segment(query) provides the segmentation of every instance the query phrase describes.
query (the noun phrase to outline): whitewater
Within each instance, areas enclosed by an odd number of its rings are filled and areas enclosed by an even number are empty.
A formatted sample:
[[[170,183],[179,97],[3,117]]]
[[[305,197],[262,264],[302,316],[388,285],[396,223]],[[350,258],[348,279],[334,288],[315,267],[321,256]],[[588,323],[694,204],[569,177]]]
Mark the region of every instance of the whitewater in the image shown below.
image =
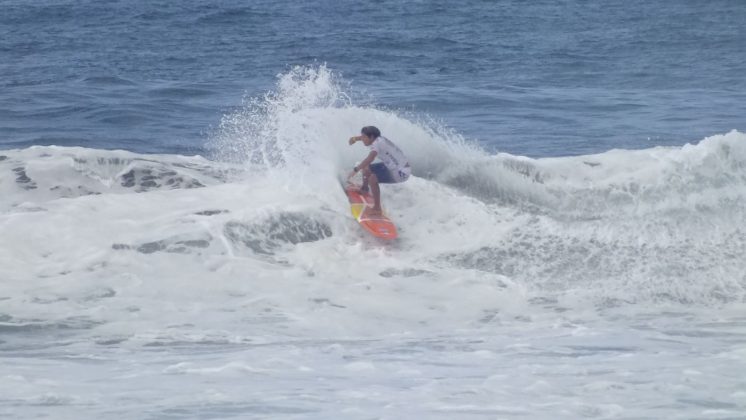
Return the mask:
[[[430,419],[503,418],[667,418],[730,419],[746,417],[746,148],[746,133],[716,133],[693,144],[540,159],[488,152],[434,120],[357,100],[343,81],[323,67],[297,68],[279,76],[274,90],[225,115],[210,137],[208,156],[153,154],[75,147],[40,146],[0,151],[0,416],[11,418],[331,418]],[[364,148],[347,146],[346,139],[373,124],[400,146],[413,164],[413,177],[404,184],[382,186],[383,204],[401,236],[391,244],[367,236],[352,218],[339,180],[366,154]]]

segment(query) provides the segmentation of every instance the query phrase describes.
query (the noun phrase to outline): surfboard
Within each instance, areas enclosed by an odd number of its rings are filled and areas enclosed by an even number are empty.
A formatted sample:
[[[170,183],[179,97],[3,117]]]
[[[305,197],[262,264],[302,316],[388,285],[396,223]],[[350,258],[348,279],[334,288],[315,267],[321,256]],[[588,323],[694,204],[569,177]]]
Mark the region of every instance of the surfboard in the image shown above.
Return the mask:
[[[351,211],[353,216],[363,228],[374,236],[381,239],[390,240],[397,238],[397,231],[395,226],[385,214],[379,215],[375,215],[369,214],[374,204],[374,197],[369,193],[361,194],[358,189],[361,187],[349,184],[344,187],[350,203]]]

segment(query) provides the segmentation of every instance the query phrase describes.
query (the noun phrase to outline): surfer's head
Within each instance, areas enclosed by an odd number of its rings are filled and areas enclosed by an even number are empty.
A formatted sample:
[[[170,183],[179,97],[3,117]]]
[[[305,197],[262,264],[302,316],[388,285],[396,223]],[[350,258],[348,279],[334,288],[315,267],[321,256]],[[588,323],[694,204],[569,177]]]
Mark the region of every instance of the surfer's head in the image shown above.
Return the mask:
[[[366,146],[370,145],[374,141],[381,135],[380,131],[377,127],[373,126],[366,126],[361,129],[361,133],[363,137],[363,141]]]

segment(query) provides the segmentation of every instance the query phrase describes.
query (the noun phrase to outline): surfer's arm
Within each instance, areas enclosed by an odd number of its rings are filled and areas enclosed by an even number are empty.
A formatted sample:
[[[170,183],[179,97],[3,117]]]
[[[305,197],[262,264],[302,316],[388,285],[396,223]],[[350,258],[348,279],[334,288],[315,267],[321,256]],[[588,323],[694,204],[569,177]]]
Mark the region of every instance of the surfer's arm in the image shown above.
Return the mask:
[[[369,153],[369,154],[360,164],[354,167],[354,172],[357,172],[366,167],[370,165],[376,157],[378,153],[374,150]]]

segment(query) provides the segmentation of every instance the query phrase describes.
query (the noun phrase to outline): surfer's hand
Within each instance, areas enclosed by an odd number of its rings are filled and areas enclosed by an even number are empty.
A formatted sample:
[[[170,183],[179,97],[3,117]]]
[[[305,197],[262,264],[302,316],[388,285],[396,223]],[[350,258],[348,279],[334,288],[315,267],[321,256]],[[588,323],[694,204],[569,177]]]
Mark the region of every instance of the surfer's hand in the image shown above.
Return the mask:
[[[352,136],[354,137],[350,137],[349,142],[348,140],[349,145],[352,145],[360,139],[359,136]]]

